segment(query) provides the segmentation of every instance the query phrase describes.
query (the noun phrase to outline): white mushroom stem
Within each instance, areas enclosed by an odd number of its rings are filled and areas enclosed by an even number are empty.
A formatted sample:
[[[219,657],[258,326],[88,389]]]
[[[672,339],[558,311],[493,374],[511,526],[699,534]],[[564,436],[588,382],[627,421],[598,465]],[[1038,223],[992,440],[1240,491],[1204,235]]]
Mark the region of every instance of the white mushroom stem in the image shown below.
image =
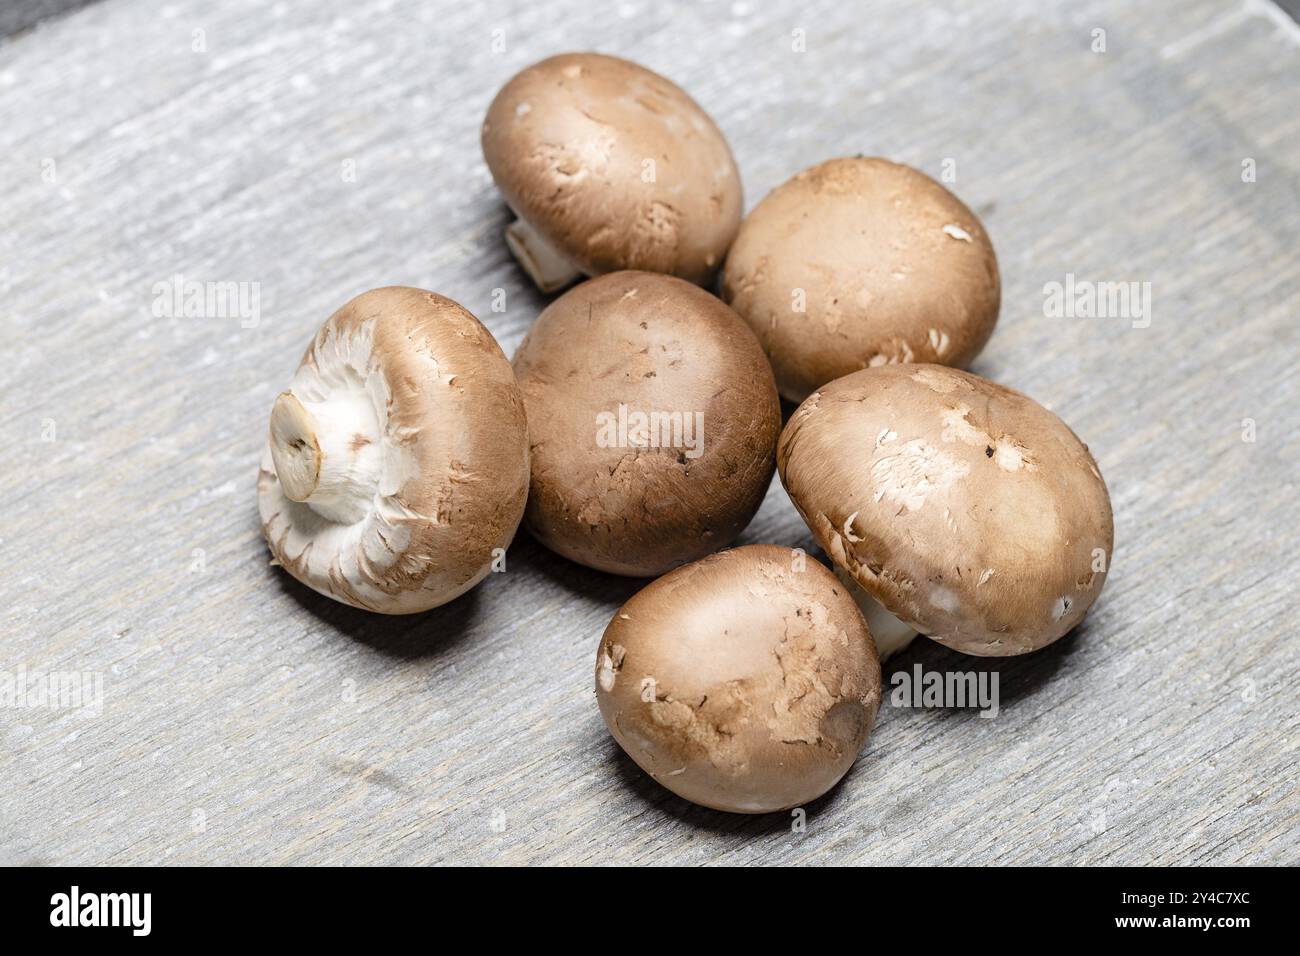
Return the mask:
[[[525,220],[519,217],[506,230],[507,245],[524,270],[542,292],[548,294],[564,287],[579,279],[582,274],[562,253],[549,243]]]
[[[916,630],[891,613],[842,569],[836,565],[835,572],[857,603],[868,625],[871,635],[875,641],[880,659],[882,663],[909,645],[918,634]]]
[[[338,389],[319,401],[302,400],[292,392],[280,393],[273,408],[270,426],[270,448],[278,479],[285,494],[292,501],[304,503],[323,518],[341,524],[353,524],[363,519],[371,510],[382,470],[382,453],[378,422],[368,395],[362,390]]]

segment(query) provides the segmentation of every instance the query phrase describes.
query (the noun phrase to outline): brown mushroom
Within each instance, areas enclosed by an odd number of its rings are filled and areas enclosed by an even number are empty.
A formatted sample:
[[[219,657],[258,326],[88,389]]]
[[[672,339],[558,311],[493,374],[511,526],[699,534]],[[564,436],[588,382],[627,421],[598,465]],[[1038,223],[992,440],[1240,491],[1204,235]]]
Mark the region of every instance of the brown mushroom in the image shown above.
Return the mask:
[[[865,623],[844,587],[819,563],[791,550],[771,545],[752,545],[717,554],[673,571],[639,591],[615,615],[600,641],[594,678],[601,715],[614,739],[641,768],[674,793],[698,804],[729,812],[758,813],[786,809],[812,801],[832,788],[852,765],[871,731],[881,699],[881,669]]]
[[[792,501],[832,560],[889,613],[911,628],[954,649],[975,655],[998,656],[1026,653],[1054,642],[1081,621],[1103,588],[1113,543],[1112,512],[1106,486],[1088,449],[1057,416],[1020,393],[962,371],[932,364],[870,368],[839,379],[810,396],[788,421],[778,448],[778,468]]]
[[[745,219],[729,253],[723,275],[722,296],[753,327],[773,365],[781,395],[798,403],[819,386],[861,368],[910,362],[965,366],[980,352],[992,333],[1000,307],[1000,282],[994,250],[977,217],[944,187],[915,169],[877,158],[835,159],[803,171],[765,197]]]
[[[715,274],[739,225],[742,201],[739,174],[726,140],[709,116],[685,92],[664,77],[629,61],[594,53],[570,53],[547,58],[514,76],[493,99],[482,128],[482,151],[496,184],[518,219],[507,231],[507,241],[520,263],[544,292],[554,291],[580,277],[627,269],[662,272],[703,284]]]
[[[258,500],[264,535],[277,562],[304,584],[325,595],[360,608],[392,614],[422,611],[450,601],[480,582],[511,541],[523,514],[530,472],[523,403],[509,363],[489,331],[454,301],[420,289],[394,287],[372,290],[351,300],[325,321],[287,388],[276,400],[258,482]]]
[[[587,566],[622,575],[651,576],[730,544],[750,521],[770,484],[781,411],[770,368],[752,332],[724,303],[688,282],[660,274],[624,271],[587,281],[558,298],[536,320],[513,360],[527,408],[532,449],[532,481],[525,522],[530,532],[554,551]]]

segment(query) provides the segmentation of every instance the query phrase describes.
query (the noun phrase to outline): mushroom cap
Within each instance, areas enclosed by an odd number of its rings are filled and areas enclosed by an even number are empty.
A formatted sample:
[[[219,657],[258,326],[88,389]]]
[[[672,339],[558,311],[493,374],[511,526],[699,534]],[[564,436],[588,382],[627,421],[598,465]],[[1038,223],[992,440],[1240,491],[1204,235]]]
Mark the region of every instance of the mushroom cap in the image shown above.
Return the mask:
[[[593,276],[622,269],[639,269],[670,274],[702,284],[717,271],[739,226],[742,204],[739,175],[727,141],[709,116],[685,92],[664,77],[629,61],[595,53],[570,53],[547,58],[515,75],[494,97],[482,128],[482,151],[496,184],[512,209],[585,273]]]
[[[889,611],[921,633],[956,650],[983,657],[1028,653],[1059,639],[1082,619],[1103,587],[1113,543],[1112,512],[1106,486],[1088,449],[1058,417],[1022,394],[965,372],[933,364],[869,368],[836,380],[807,399],[788,421],[777,451],[781,479],[795,505],[829,557]]]
[[[762,814],[811,802],[834,786],[852,765],[873,727],[881,696],[880,664],[865,622],[843,585],[820,562],[775,545],[752,545],[719,553],[671,572],[638,592],[620,609],[604,632],[596,658],[596,693],[601,713],[612,736],[636,763],[661,784],[687,800],[723,811]]]
[[[797,403],[821,385],[861,368],[909,362],[929,362],[962,367],[977,355],[991,335],[1000,307],[1000,279],[992,244],[976,216],[946,188],[915,169],[878,158],[833,159],[803,171],[765,197],[745,219],[725,262],[722,296],[754,329],[772,362],[781,394]]]
[[[320,515],[309,502],[290,500],[278,477],[270,442],[258,478],[258,501],[263,530],[276,561],[309,588],[355,607],[391,614],[418,612],[446,603],[474,586],[489,572],[495,549],[507,548],[523,515],[529,472],[525,409],[510,365],[490,332],[469,312],[450,299],[416,288],[390,287],[369,291],[349,301],[322,325],[294,376],[288,392],[308,408],[327,409],[348,401],[371,423],[341,447],[370,459],[378,483],[362,502],[360,520],[337,522]],[[328,410],[318,413],[329,426]]]
[[[624,271],[584,282],[554,301],[537,319],[515,355],[514,366],[527,409],[532,450],[532,478],[525,523],[531,533],[554,551],[586,566],[629,577],[654,575],[728,545],[746,527],[770,485],[781,422],[780,405],[769,366],[752,332],[723,302],[683,280],[661,274]],[[637,431],[635,415],[656,416],[648,430]]]

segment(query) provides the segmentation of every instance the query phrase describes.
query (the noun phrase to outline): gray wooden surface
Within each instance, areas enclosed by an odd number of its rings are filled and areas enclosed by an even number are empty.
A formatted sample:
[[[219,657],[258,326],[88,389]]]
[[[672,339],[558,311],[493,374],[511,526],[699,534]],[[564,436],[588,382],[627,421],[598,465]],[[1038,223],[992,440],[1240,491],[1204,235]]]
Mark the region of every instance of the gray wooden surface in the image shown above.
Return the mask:
[[[0,707],[0,863],[748,863],[1297,863],[1297,688],[1300,265],[1300,30],[1268,2],[910,3],[626,2],[599,16],[577,2],[508,4],[105,0],[0,41],[0,439],[0,672],[87,672],[103,679],[103,708]],[[809,808],[804,833],[783,816],[737,818],[689,806],[660,789],[623,758],[602,727],[592,695],[593,654],[605,622],[638,585],[564,563],[521,535],[505,572],[447,608],[407,619],[375,618],[316,597],[269,565],[254,509],[254,482],[270,405],[320,321],[349,297],[377,284],[408,283],[451,295],[484,319],[510,354],[542,305],[500,241],[506,217],[478,153],[478,123],[495,88],[528,62],[573,47],[629,55],[679,82],[710,110],[734,145],[750,205],[796,170],[833,155],[884,154],[938,175],[955,159],[957,193],[982,215],[999,253],[1005,286],[1001,324],[974,370],[1028,392],[1060,413],[1093,448],[1112,491],[1118,540],[1110,581],[1086,626],[1044,653],[989,665],[921,642],[896,663],[999,672],[1001,714],[884,708],[875,734],[843,785]],[[1090,280],[1150,282],[1153,321],[1046,317],[1042,286],[1070,274]],[[260,319],[155,316],[153,286],[179,273],[190,279],[259,283]],[[810,546],[810,538],[776,482],[744,541]],[[493,289],[506,290],[507,311],[492,313]]]

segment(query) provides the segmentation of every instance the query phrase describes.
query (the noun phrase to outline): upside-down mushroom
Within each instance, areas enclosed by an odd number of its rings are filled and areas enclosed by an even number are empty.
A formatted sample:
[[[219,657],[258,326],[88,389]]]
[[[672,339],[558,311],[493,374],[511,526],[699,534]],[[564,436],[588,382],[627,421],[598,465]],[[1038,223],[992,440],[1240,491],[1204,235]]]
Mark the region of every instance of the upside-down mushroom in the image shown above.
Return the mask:
[[[446,603],[480,582],[511,541],[523,514],[530,471],[523,404],[510,364],[487,329],[453,300],[415,288],[389,287],[358,295],[333,314],[318,332],[287,389],[276,398],[257,485],[262,528],[276,561],[306,586],[352,606],[390,614],[418,612]]]

